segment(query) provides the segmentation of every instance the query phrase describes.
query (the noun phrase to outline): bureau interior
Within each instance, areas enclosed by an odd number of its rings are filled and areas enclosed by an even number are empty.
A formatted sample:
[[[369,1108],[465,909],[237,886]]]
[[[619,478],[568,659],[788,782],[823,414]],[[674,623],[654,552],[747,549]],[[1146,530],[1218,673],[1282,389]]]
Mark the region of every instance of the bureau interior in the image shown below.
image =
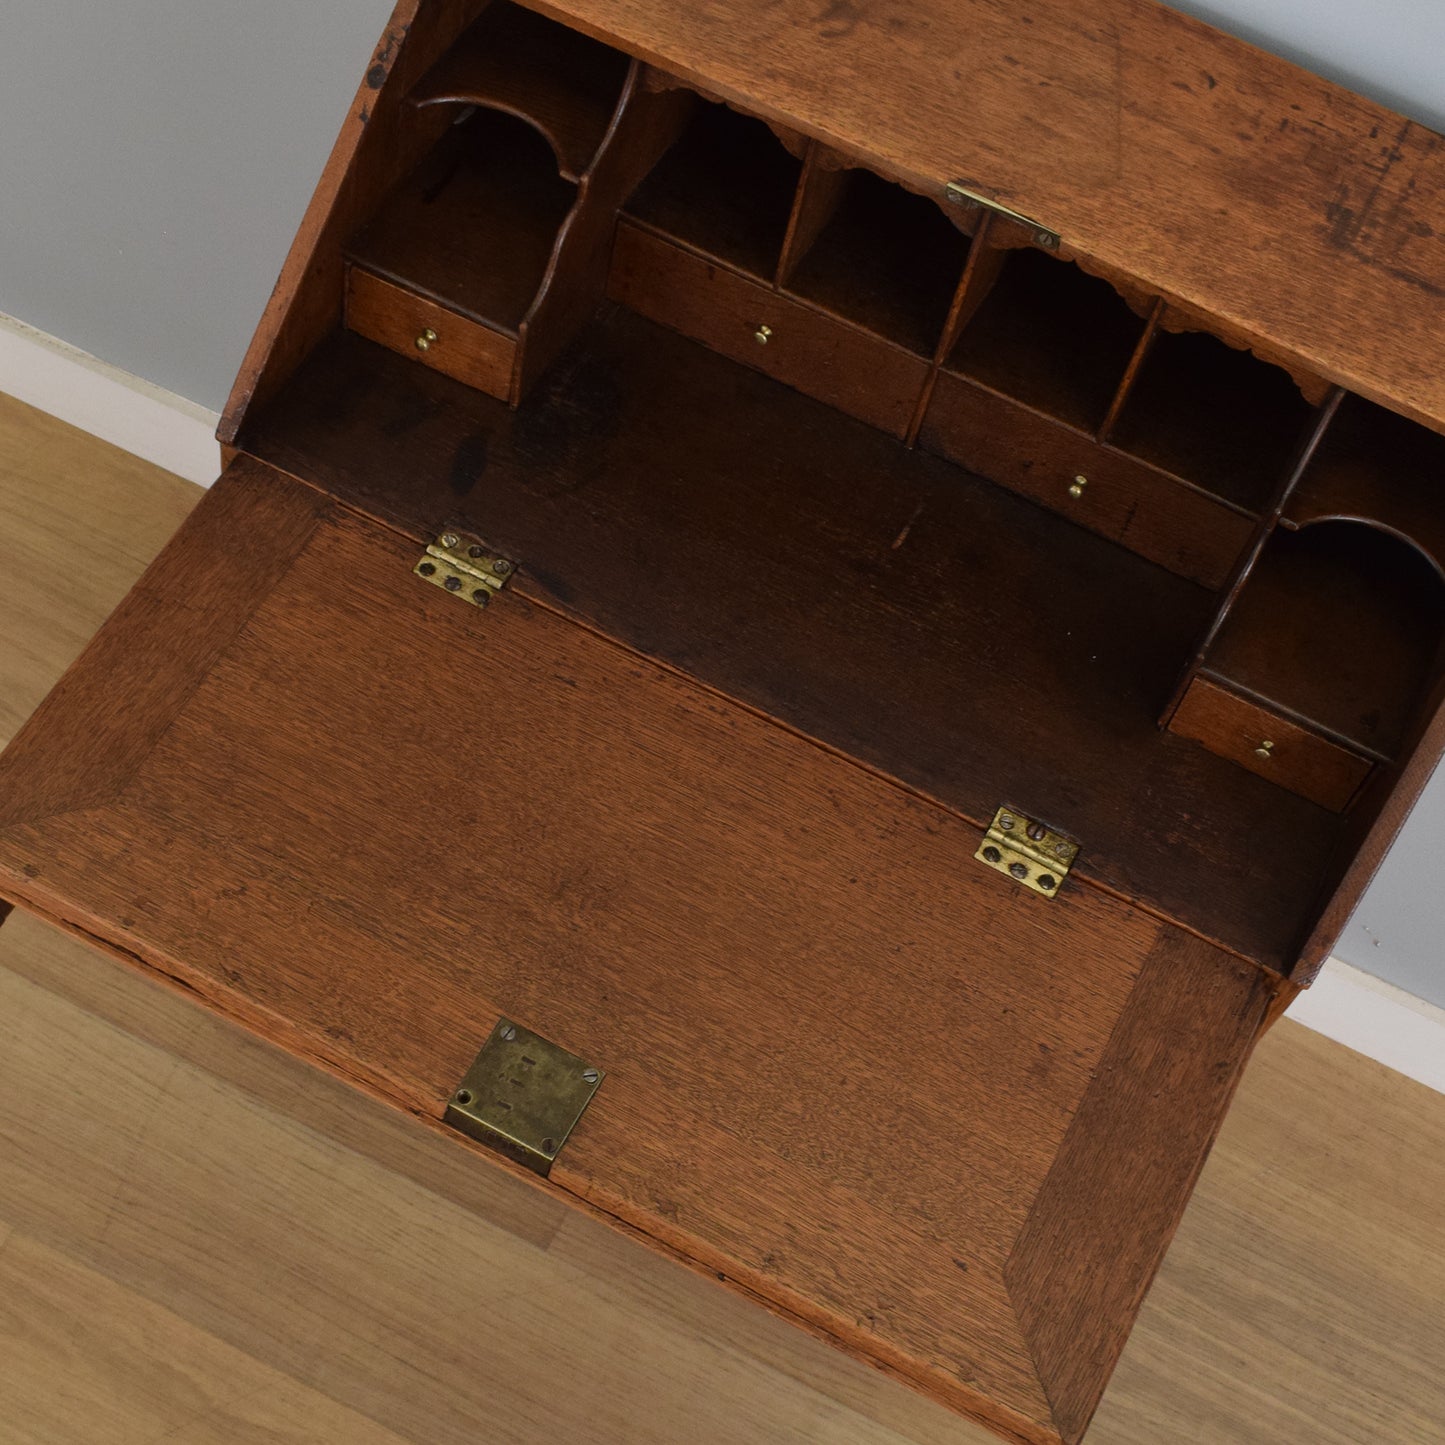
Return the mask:
[[[518,585],[619,640],[882,771],[982,825],[1005,802],[1080,839],[1079,873],[1287,974],[1327,894],[1408,758],[1437,694],[1445,623],[1445,437],[1233,345],[1126,278],[1093,275],[1063,244],[964,196],[921,196],[824,145],[696,91],[523,8],[498,0],[409,89],[384,158],[353,179],[366,214],[334,242],[338,266],[316,272],[338,324],[246,420],[238,445],[425,541],[451,526],[476,534],[520,563]]]

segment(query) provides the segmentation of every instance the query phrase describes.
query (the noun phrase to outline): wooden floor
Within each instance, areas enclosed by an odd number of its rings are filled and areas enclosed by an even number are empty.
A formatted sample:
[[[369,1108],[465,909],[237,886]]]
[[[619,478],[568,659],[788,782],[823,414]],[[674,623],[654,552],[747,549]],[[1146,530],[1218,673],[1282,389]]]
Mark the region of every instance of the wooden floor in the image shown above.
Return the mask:
[[[719,1288],[529,1190],[116,964],[18,914],[0,930],[0,1445],[258,1445],[588,1441],[588,1445],[765,1442],[981,1445],[990,1437]],[[1432,1445],[1445,1439],[1445,1099],[1286,1021],[1263,1043],[1091,1433],[1090,1445]],[[192,487],[0,397],[0,742],[12,734],[199,495]]]

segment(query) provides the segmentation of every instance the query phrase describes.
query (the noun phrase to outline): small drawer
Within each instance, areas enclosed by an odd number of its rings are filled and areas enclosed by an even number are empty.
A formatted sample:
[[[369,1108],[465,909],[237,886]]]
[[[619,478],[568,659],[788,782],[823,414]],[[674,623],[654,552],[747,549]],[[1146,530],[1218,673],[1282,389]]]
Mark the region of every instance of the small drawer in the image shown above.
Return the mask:
[[[510,400],[516,340],[353,265],[348,268],[345,323],[349,330],[501,400]]]
[[[1014,402],[951,372],[940,372],[922,429],[920,444],[1062,514],[1175,573],[1216,589],[1225,585],[1253,530],[1250,518],[1150,467],[1097,442],[1063,423]]]
[[[623,220],[618,227],[609,286],[610,298],[645,316],[846,413],[902,438],[907,433],[929,369],[929,362],[891,343],[775,292],[769,285],[736,273]]]
[[[1344,812],[1373,768],[1372,762],[1257,703],[1201,676],[1194,680],[1168,726],[1173,733],[1196,740],[1212,752],[1333,811]]]

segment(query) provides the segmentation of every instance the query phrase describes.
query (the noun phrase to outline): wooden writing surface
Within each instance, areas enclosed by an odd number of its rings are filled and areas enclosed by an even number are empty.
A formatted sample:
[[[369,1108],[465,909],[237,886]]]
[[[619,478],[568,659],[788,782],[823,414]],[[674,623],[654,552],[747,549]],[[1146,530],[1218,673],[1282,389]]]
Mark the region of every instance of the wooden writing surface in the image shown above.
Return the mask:
[[[1203,1159],[1271,994],[1263,974],[1083,883],[1043,901],[974,862],[978,830],[857,766],[567,621],[517,586],[482,613],[412,576],[416,545],[251,462],[240,462],[213,491],[0,762],[0,890],[432,1125],[500,1012],[604,1067],[608,1076],[546,1187],[625,1226],[1020,1441],[1075,1440],[1088,1420]],[[1060,1320],[1088,1347],[1059,1355]]]

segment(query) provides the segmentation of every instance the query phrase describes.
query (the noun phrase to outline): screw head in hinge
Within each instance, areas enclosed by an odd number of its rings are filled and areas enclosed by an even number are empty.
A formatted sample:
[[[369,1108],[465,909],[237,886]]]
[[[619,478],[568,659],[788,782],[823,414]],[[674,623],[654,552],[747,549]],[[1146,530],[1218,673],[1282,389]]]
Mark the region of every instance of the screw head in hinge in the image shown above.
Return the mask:
[[[1081,498],[1088,483],[1087,477],[1083,475],[1076,475],[1072,483],[1068,488],[1068,492],[1071,497],[1077,499]]]
[[[515,1040],[516,1036],[516,1027],[508,1023],[504,1023],[498,1027],[498,1037],[505,1041],[509,1042]]]
[[[1049,898],[1056,896],[1080,850],[1078,842],[1008,807],[998,809],[975,856],[990,867],[1007,875],[1031,891]]]
[[[413,569],[419,576],[480,608],[485,608],[517,571],[517,564],[510,559],[498,556],[482,543],[455,531],[446,531],[439,534]]]
[[[438,334],[434,329],[427,327],[416,337],[415,344],[417,349],[424,352],[429,350],[433,343],[439,340]]]

